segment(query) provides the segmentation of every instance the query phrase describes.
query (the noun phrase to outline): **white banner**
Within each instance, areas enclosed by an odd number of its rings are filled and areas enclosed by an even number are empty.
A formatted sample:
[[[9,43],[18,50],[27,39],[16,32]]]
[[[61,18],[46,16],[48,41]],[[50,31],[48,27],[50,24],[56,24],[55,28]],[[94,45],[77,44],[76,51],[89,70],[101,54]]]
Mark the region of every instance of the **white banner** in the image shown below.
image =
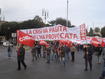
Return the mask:
[[[33,29],[31,29],[19,30],[27,34],[32,36],[34,39],[35,40],[37,41],[42,40],[68,40],[75,41],[75,42],[79,40],[79,41],[82,40],[86,40],[86,31],[85,24],[83,24],[77,27],[69,28],[61,25],[51,26],[53,27],[48,27]]]

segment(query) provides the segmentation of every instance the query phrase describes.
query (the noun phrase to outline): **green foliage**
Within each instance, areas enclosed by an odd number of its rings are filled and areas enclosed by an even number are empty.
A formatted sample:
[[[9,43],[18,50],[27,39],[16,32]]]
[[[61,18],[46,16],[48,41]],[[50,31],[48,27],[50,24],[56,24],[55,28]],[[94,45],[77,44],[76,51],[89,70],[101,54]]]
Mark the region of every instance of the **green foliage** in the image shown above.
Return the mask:
[[[91,27],[90,30],[88,34],[88,36],[94,36],[93,29]]]
[[[102,35],[101,36],[101,31],[99,27],[96,27],[94,31],[95,31],[94,36],[98,36],[101,37]]]
[[[71,25],[70,27],[75,27],[75,25]]]
[[[49,22],[51,25],[55,25],[60,24],[66,26],[66,24],[67,20],[62,18],[58,18],[55,20],[53,20]],[[68,23],[68,27],[71,27],[71,24],[69,20]]]
[[[7,39],[9,39],[11,35],[11,33],[16,32],[17,26],[18,28],[18,23],[16,22],[6,22],[2,24],[1,27],[1,34],[5,36],[6,36]]]
[[[35,18],[31,20],[29,20],[19,23],[19,25],[20,29],[24,29],[37,28],[44,27],[45,25],[43,22],[42,18],[38,16],[35,16]]]
[[[46,26],[45,25],[43,22],[42,18],[38,16],[35,16],[35,18],[31,20],[24,21],[19,23],[17,22],[6,22],[1,25],[0,29],[1,31],[0,30],[0,35],[2,35],[6,36],[7,40],[8,39],[11,37],[11,33],[17,32],[15,31],[21,29],[25,29],[38,28]]]
[[[100,28],[98,27],[96,27],[95,30],[95,32],[100,32]]]
[[[54,20],[53,20],[49,22],[52,26],[56,25],[56,21]]]

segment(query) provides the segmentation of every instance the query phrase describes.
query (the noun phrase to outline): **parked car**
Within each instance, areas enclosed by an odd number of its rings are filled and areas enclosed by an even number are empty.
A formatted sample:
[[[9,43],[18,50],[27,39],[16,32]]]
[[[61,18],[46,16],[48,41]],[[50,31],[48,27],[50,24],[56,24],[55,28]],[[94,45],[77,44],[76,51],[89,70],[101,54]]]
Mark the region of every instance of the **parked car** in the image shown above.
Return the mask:
[[[5,42],[3,42],[3,46],[12,46],[14,45],[7,41]]]

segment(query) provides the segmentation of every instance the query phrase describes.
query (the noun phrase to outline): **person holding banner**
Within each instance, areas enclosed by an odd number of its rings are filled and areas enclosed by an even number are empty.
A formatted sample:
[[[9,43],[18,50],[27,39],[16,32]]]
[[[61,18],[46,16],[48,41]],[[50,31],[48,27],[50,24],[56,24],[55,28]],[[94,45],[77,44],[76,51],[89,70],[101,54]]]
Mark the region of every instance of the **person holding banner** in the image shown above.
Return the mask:
[[[23,65],[25,70],[26,70],[27,66],[24,61],[25,57],[25,47],[24,49],[23,45],[22,43],[18,49],[17,54],[18,69],[19,70],[21,70],[21,63]]]

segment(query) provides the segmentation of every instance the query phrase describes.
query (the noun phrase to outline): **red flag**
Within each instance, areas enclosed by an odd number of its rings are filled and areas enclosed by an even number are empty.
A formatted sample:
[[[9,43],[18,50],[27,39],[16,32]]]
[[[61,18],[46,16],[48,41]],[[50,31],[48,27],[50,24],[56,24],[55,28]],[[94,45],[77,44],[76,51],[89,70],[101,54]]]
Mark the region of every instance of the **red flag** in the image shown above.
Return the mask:
[[[45,41],[43,40],[42,40],[38,43],[41,45],[45,45],[45,46],[49,44]]]
[[[103,38],[101,45],[103,47],[105,47],[105,40]]]
[[[65,45],[69,47],[71,47],[72,43],[71,41],[67,40],[59,40],[60,45]]]
[[[99,44],[101,44],[98,40],[97,38],[93,37],[91,41],[92,42],[90,43],[96,47],[98,47]]]
[[[17,41],[22,44],[32,47],[33,47],[35,42],[32,36],[29,35],[23,32],[18,30],[17,33]]]

